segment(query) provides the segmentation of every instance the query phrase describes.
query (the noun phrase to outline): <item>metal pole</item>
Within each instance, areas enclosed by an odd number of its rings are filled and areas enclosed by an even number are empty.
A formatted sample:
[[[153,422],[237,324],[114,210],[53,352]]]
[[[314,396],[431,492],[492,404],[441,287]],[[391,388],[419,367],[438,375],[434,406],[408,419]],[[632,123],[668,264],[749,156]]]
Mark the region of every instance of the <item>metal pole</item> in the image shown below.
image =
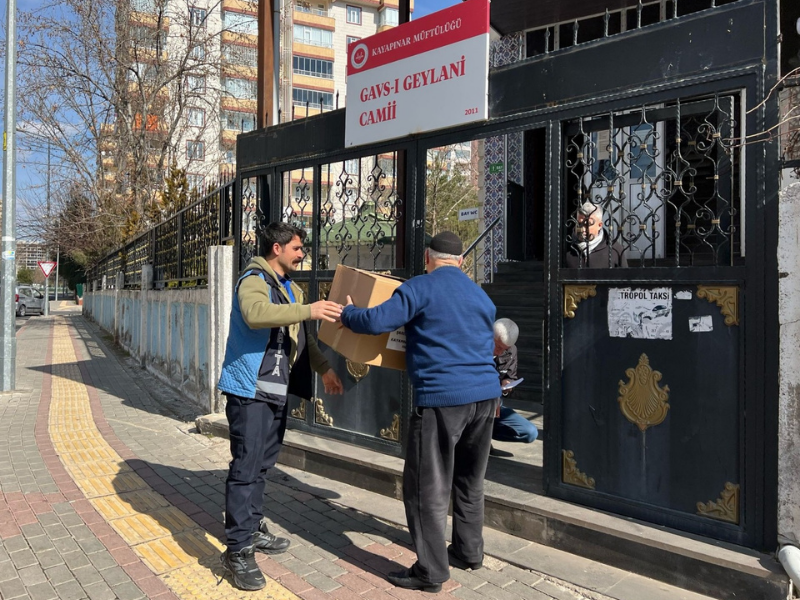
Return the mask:
[[[272,57],[274,65],[273,70],[272,109],[272,125],[279,124],[280,89],[281,45],[281,16],[282,0],[274,0],[273,5],[273,13],[272,17],[273,23],[273,44]],[[265,119],[264,127],[271,125]]]
[[[55,301],[58,301],[59,281],[59,273],[60,251],[60,245],[58,245],[57,248],[56,270],[55,289]]]
[[[46,185],[46,205],[47,223],[50,224],[50,177],[51,155],[51,143],[48,138],[47,149],[47,162]],[[45,279],[45,292],[44,294],[45,298],[43,310],[43,316],[49,316],[49,275]],[[47,253],[47,260],[49,260],[49,253]]]
[[[490,235],[490,278],[489,282],[493,283],[494,279],[495,257],[495,243],[494,227],[491,228]]]
[[[15,133],[16,127],[16,59],[17,53],[16,30],[16,0],[7,0],[7,33],[6,37],[5,92],[3,155],[2,235],[0,242],[2,249],[2,260],[0,260],[0,303],[1,307],[0,318],[3,340],[0,358],[0,386],[4,392],[15,389],[16,345],[15,301],[16,287],[16,246],[15,227],[16,181],[15,177],[16,159]]]
[[[503,182],[503,204],[502,241],[503,247],[502,256],[507,258],[507,241],[508,237],[507,228],[507,219],[506,219],[508,208],[508,171],[508,134],[505,134],[503,148],[504,149],[503,170],[504,175]],[[494,260],[492,260],[492,275],[494,272]]]

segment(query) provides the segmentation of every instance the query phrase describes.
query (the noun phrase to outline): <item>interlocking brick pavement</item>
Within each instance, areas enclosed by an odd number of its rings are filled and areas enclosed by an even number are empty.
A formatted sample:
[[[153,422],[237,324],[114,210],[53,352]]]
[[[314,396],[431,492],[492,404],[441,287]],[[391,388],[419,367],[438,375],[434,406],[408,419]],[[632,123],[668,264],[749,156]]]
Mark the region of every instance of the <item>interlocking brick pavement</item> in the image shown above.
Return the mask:
[[[18,391],[0,396],[0,595],[4,599],[77,598],[135,600],[139,598],[273,598],[398,600],[408,598],[599,598],[599,595],[487,557],[487,568],[474,572],[454,571],[440,594],[430,595],[395,588],[384,579],[387,572],[415,562],[406,530],[346,504],[345,493],[330,490],[327,482],[287,468],[274,468],[266,488],[265,515],[276,533],[289,537],[293,543],[287,554],[257,558],[270,583],[266,589],[255,593],[238,592],[221,575],[218,560],[223,538],[224,481],[229,455],[226,442],[196,434],[192,421],[196,410],[177,398],[176,394],[107,345],[97,329],[77,315],[31,319],[18,335]],[[378,503],[395,502],[378,496]]]

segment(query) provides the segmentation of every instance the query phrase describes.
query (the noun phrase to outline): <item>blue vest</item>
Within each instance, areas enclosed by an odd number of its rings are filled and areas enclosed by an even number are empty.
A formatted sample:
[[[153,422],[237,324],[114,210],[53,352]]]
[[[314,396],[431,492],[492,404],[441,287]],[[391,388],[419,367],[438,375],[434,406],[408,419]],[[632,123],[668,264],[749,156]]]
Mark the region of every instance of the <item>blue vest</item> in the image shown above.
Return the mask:
[[[306,342],[305,323],[300,325],[297,342],[297,352],[294,368],[290,369],[289,360],[292,342],[286,327],[275,327],[268,329],[251,329],[244,321],[238,299],[238,287],[247,276],[259,276],[270,287],[270,300],[277,305],[291,303],[282,293],[280,284],[263,269],[253,268],[247,270],[238,280],[234,293],[229,335],[220,379],[218,387],[221,392],[281,405],[285,404],[289,392],[307,399],[312,397],[312,378]]]

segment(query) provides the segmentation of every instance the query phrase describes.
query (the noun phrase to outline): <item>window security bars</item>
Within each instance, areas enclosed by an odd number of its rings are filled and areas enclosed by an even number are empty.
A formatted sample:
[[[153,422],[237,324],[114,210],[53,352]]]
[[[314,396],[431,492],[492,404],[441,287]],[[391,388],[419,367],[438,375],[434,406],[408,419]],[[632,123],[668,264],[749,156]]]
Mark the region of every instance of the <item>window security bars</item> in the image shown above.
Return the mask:
[[[740,154],[739,95],[729,94],[700,99],[583,118],[566,124],[563,161],[564,267],[618,267],[624,254],[629,267],[675,267],[740,264],[743,259]],[[603,255],[589,258],[593,251]]]
[[[312,270],[312,251],[318,240],[317,270],[333,270],[340,264],[370,270],[389,270],[397,267],[397,244],[398,226],[402,213],[403,200],[397,195],[397,153],[387,153],[323,165],[319,168],[321,196],[316,203],[314,196],[314,168],[308,168],[283,173],[282,219],[305,229],[308,233],[306,240],[307,253],[300,270]],[[318,230],[319,240],[313,238]]]
[[[530,31],[526,35],[527,57],[549,53],[619,34],[705,10],[709,10],[740,0],[645,0],[632,7],[619,10],[606,10],[604,14],[590,16],[570,21],[565,21]]]

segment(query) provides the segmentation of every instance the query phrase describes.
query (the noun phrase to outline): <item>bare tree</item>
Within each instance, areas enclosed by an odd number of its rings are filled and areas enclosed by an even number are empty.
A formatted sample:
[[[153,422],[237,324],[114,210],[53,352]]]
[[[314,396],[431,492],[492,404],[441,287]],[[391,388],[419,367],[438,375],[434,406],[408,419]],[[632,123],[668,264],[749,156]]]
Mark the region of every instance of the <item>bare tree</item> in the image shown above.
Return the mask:
[[[427,160],[425,224],[427,234],[434,236],[444,230],[454,231],[468,244],[478,235],[478,220],[459,221],[459,210],[478,206],[478,184],[477,159],[473,148],[466,144],[457,144],[428,150]]]
[[[788,86],[780,92],[780,124],[779,131],[782,155],[786,161],[800,161],[800,86],[795,82],[793,86]],[[794,167],[795,176],[800,177],[800,167]],[[800,78],[800,67],[793,72],[796,78]]]
[[[202,137],[202,128],[218,118],[221,24],[209,28],[209,19],[220,19],[217,3],[200,10],[186,2],[159,0],[55,0],[20,17],[20,107],[27,127],[35,133],[40,145],[48,143],[57,159],[52,171],[51,202],[56,219],[41,222],[39,237],[62,246],[62,251],[81,253],[89,264],[114,247],[162,218],[161,200],[165,174],[183,148],[177,144],[188,136],[187,127],[192,127],[191,136]],[[190,111],[202,111],[202,126],[192,121]],[[83,234],[89,230],[93,238],[90,244]]]
[[[777,101],[779,106],[779,120],[767,129],[754,132],[742,137],[731,140],[734,146],[740,146],[758,143],[770,142],[777,139],[780,144],[782,156],[787,160],[800,160],[800,66],[784,74],[759,103],[747,110],[748,115],[760,109],[767,103]],[[798,176],[800,176],[800,169],[796,169]]]

